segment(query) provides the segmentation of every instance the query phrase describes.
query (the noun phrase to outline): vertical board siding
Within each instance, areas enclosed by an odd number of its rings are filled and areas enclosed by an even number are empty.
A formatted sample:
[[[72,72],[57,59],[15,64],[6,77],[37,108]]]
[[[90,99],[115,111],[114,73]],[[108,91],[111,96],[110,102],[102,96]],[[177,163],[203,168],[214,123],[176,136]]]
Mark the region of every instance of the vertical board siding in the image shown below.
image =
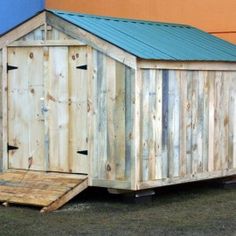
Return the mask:
[[[163,171],[162,168],[168,167],[165,164],[165,160],[162,159],[161,150],[162,143],[166,143],[167,148],[167,138],[162,142],[162,119],[165,121],[166,117],[162,118],[162,101],[166,101],[162,96],[162,72],[153,70],[143,70],[142,73],[141,106],[140,111],[141,115],[140,118],[141,122],[140,127],[140,132],[141,136],[140,143],[141,150],[140,163],[140,170],[141,180],[144,181],[151,179],[161,178],[163,175],[167,174],[167,169]],[[168,131],[163,128],[164,132]],[[167,149],[166,152],[167,155]]]
[[[108,162],[106,166],[107,160],[107,93],[106,72],[106,58],[102,53],[98,53],[97,56],[97,89],[96,93],[97,101],[98,114],[97,119],[97,134],[98,144],[96,148],[97,148],[97,156],[99,164],[97,170],[99,173],[100,178],[105,179],[106,179],[107,172],[111,171],[111,167]]]
[[[69,76],[68,75],[69,81],[69,98],[68,102],[69,110],[69,122],[68,159],[69,172],[78,173],[88,173],[88,159],[87,155],[83,155],[78,153],[78,151],[84,151],[88,150],[88,143],[87,120],[87,109],[88,111],[87,102],[87,70],[78,69],[75,67],[83,65],[87,65],[87,46],[81,47],[69,47],[69,53],[68,58],[69,62],[69,66],[68,70]]]
[[[169,71],[169,89],[168,96],[169,94],[168,109],[169,109],[168,116],[168,152],[169,168],[169,172],[168,174],[169,178],[176,177],[179,175],[179,76],[178,72],[173,71]]]
[[[42,27],[40,27],[35,30],[22,37],[17,40],[18,41],[30,41],[39,40],[43,40],[45,39],[44,34],[44,28]]]
[[[131,101],[132,70],[125,66],[97,51],[93,50],[93,78],[91,78],[89,97],[89,102],[93,111],[90,125],[94,127],[89,129],[94,131],[91,137],[91,131],[89,137],[92,138],[90,147],[92,148],[92,179],[126,181],[130,180],[131,162],[131,154],[132,124]]]
[[[168,111],[169,95],[168,97],[169,89],[169,75],[167,70],[163,70],[162,78],[158,78],[161,79],[162,79],[162,145],[161,143],[162,149],[162,162],[161,160],[162,166],[162,171],[161,178],[167,178],[169,172],[168,149]]]
[[[58,30],[53,27],[52,26],[50,30],[47,30],[47,40],[62,40],[71,39],[71,37],[62,32]]]
[[[87,54],[86,47],[23,47],[19,48],[15,47],[8,48],[8,64],[19,67],[15,70],[12,70],[7,73],[8,91],[8,112],[5,117],[8,119],[8,139],[5,143],[18,147],[18,149],[9,151],[9,168],[26,169],[49,171],[81,173],[88,173],[88,157],[77,153],[78,150],[86,151],[88,139],[87,134],[87,72],[79,70],[76,67],[87,63]]]
[[[2,125],[2,99],[1,99],[0,104],[0,173],[2,170],[3,165],[2,161],[3,162],[2,158],[3,154],[2,143],[3,143],[2,136],[2,130],[3,132]],[[0,50],[0,80],[2,84],[2,73],[3,69],[2,54],[2,50]],[[2,97],[2,86],[0,86],[0,98],[3,98]]]
[[[230,79],[229,82],[230,83],[229,90],[229,122],[228,126],[229,130],[229,136],[228,134],[229,139],[228,143],[229,159],[229,169],[234,168],[236,168],[236,126],[235,122],[236,110],[236,87],[235,89],[236,74],[232,74]]]
[[[115,159],[116,171],[116,179],[119,180],[123,180],[127,177],[125,175],[126,165],[125,161],[126,159],[126,153],[125,149],[126,147],[125,143],[126,139],[125,118],[126,115],[125,110],[125,93],[126,95],[125,88],[125,66],[120,63],[116,62],[115,67],[115,85],[115,103],[113,108],[115,131],[115,141],[114,139],[115,146],[115,150],[116,156],[114,157]],[[109,80],[112,78],[106,78]],[[109,70],[111,69],[108,66]],[[109,128],[108,131],[109,133]]]
[[[49,171],[53,171],[79,173],[88,173],[88,160],[87,155],[83,155],[77,152],[80,151],[88,151],[87,118],[87,70],[78,69],[76,66],[87,65],[87,47],[49,47],[47,64],[48,70],[48,81],[45,81],[45,92],[46,96],[44,105],[46,118],[46,126],[48,130],[46,136],[46,140],[48,140],[49,154],[48,163],[47,167]]]
[[[44,150],[44,130],[43,117],[41,111],[41,99],[44,93],[43,88],[43,48],[10,48],[8,51],[8,62],[10,65],[14,65],[18,67],[18,69],[8,72],[8,143],[19,148],[18,150],[12,151],[9,152],[9,168],[26,169],[30,168],[36,170],[45,170],[45,162],[43,150]]]
[[[68,155],[69,121],[68,98],[69,98],[68,89],[69,85],[68,84],[68,47],[51,47],[49,50],[49,87],[47,93],[48,106],[49,112],[49,138],[50,142],[49,147],[49,156],[54,158],[49,158],[49,170],[54,171],[64,171],[69,169],[68,160]]]
[[[207,77],[209,73],[205,71],[201,73],[204,80],[203,89],[203,107],[202,114],[203,112],[202,123],[202,165],[202,171],[204,172],[208,171],[208,161],[209,143],[209,139],[208,141],[209,134],[208,136],[209,130],[209,81],[208,77]]]
[[[179,148],[179,153],[180,161],[179,166],[180,176],[183,177],[187,174],[187,126],[186,127],[187,121],[188,102],[187,97],[187,86],[188,84],[186,79],[187,73],[185,72],[178,72],[180,73],[179,76],[180,81],[179,82],[180,90],[179,88],[180,95],[179,93],[180,105],[179,103],[180,107],[179,106],[180,111],[179,116],[180,114],[179,121],[180,122],[179,125],[180,125],[179,129],[179,141],[180,143]]]
[[[131,162],[132,148],[131,141],[133,138],[132,130],[133,122],[133,115],[132,117],[133,112],[131,107],[132,101],[132,83],[134,80],[134,74],[132,69],[127,67],[125,67],[125,114],[125,171],[124,173],[126,178],[129,179],[131,178]]]
[[[151,70],[144,69],[141,74],[142,88],[140,96],[141,101],[140,108],[141,113],[140,118],[140,139],[141,153],[139,158],[140,164],[140,168],[141,182],[152,180],[177,178],[186,177],[193,178],[197,175],[206,174],[211,175],[211,172],[231,169],[236,168],[236,127],[235,123],[236,109],[236,72],[204,71],[162,70]],[[159,90],[160,86],[162,91]]]
[[[192,74],[193,73],[187,72],[184,75],[182,71],[183,79],[182,77],[183,83],[186,83],[187,89],[187,98],[186,111],[186,125],[185,123],[186,131],[186,174],[189,175],[192,173],[192,94],[193,86],[192,79],[193,81]]]

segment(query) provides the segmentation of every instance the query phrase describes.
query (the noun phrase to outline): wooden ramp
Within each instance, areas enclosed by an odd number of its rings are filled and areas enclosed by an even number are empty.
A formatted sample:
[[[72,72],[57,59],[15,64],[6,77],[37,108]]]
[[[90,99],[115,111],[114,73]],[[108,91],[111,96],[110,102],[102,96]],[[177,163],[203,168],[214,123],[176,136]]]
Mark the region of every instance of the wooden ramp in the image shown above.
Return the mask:
[[[48,212],[56,210],[62,206],[75,196],[81,192],[88,187],[88,182],[87,175],[70,174],[46,172],[28,171],[11,170],[0,174],[0,202],[3,202],[5,206],[9,203],[21,204],[28,205],[32,205],[42,207],[41,212]]]

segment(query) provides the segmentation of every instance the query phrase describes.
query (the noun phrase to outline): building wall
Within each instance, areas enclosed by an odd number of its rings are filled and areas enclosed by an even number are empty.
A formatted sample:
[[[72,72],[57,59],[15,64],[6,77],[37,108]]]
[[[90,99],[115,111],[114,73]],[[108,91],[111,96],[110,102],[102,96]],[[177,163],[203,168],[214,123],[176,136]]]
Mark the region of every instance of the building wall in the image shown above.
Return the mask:
[[[235,13],[236,5],[236,1],[234,0],[219,1],[213,0],[198,0],[200,1],[192,0],[143,0],[99,0],[63,0],[65,1],[46,0],[46,8],[67,10],[72,11],[77,11],[83,13],[129,18],[142,19],[169,22],[174,22],[188,24],[195,26],[222,38],[230,41],[236,44],[236,17]]]
[[[28,19],[33,16],[38,12],[43,10],[45,1],[43,0],[1,0],[0,7],[0,23],[1,21],[0,28],[0,35],[8,31],[13,28],[17,25]]]

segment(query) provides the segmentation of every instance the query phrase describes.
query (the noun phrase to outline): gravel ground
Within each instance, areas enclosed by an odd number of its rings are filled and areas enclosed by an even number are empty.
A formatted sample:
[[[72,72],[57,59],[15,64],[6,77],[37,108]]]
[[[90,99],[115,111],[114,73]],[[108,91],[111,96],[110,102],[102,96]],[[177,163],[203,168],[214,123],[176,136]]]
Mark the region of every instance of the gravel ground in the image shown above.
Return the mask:
[[[0,236],[23,235],[37,236],[38,235],[49,236],[56,235],[116,235],[171,235],[176,236],[181,235],[236,236],[236,188],[225,189],[212,182],[205,182],[203,183],[198,183],[155,189],[156,194],[151,201],[145,201],[142,203],[134,203],[133,198],[126,197],[108,194],[105,189],[99,189],[91,188],[75,198],[61,209],[53,213],[47,214],[40,214],[37,208],[17,206],[11,206],[7,208],[0,206]]]

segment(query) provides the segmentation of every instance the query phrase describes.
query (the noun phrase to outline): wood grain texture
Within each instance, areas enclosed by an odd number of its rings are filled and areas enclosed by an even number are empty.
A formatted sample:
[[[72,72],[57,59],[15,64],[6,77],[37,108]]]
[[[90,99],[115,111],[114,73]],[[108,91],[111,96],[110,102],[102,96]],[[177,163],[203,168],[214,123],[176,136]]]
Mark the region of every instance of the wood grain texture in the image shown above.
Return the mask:
[[[69,62],[68,75],[69,83],[68,81],[69,91],[68,105],[69,109],[69,145],[68,149],[69,167],[69,171],[75,173],[88,173],[88,156],[86,155],[79,154],[78,151],[88,150],[88,137],[87,114],[88,110],[87,103],[87,92],[88,74],[87,70],[78,69],[75,67],[82,65],[87,65],[87,46],[83,47],[70,47],[68,57]]]
[[[142,186],[149,182],[158,187],[158,183],[162,185],[160,181],[164,184],[181,182],[181,177],[185,181],[195,179],[213,178],[217,177],[225,176],[225,171],[233,171],[235,167],[235,126],[233,120],[235,120],[235,72],[225,71],[195,71],[173,70],[162,70],[161,74],[158,70],[144,69],[141,75],[142,87],[140,96],[141,101],[140,138],[141,156],[140,160],[141,170],[140,174]],[[155,96],[154,88],[159,81],[162,81],[162,95],[161,112],[152,99],[150,99],[150,94]],[[162,118],[161,129],[157,122],[152,121],[153,114],[161,114]],[[161,136],[161,143],[158,134],[154,135],[155,130],[160,130]],[[158,145],[161,145],[160,154],[156,154]],[[153,162],[152,156],[161,156]],[[161,170],[161,175],[157,172]]]
[[[181,62],[177,61],[160,61],[150,60],[138,59],[137,62],[137,67],[141,69],[154,69],[159,70],[157,69],[166,70],[174,70],[193,71],[214,71],[212,72],[219,71],[230,71],[235,72],[235,68],[236,64],[235,62],[229,63],[231,62],[216,62],[218,61],[212,62],[205,62],[191,61],[189,62],[185,61]]]
[[[2,125],[2,109],[3,105],[2,103],[2,99],[1,99],[0,104],[0,131],[1,129],[0,134],[0,172],[2,171],[3,161],[3,157],[2,159],[3,154],[2,137],[2,130],[3,132]],[[3,59],[2,55],[2,51],[0,48],[0,81],[2,81],[3,75],[3,63],[2,59]],[[3,98],[2,97],[2,86],[0,86],[0,98]]]
[[[9,152],[9,168],[13,168],[28,169],[29,167],[35,170],[45,170],[45,163],[43,149],[44,151],[44,121],[41,112],[41,102],[40,98],[43,97],[43,52],[42,48],[23,48],[19,49],[15,48],[8,49],[8,63],[19,68],[8,72],[8,143],[19,148],[18,150],[12,151]],[[31,159],[31,164],[29,163]]]
[[[8,59],[7,61],[8,55],[7,49],[5,46],[2,50],[2,87],[1,85],[2,91],[2,98],[1,96],[2,102],[2,146],[2,167],[3,171],[8,169],[8,152],[7,148],[8,138],[8,96],[8,90],[7,65]]]
[[[132,87],[134,82],[133,79],[132,70],[127,68],[122,64],[106,56],[100,52],[93,50],[93,69],[92,76],[89,80],[89,94],[88,98],[90,111],[89,114],[89,147],[91,148],[92,182],[105,180],[114,181],[130,181],[132,148],[133,130],[132,106],[133,102],[132,97]]]
[[[75,175],[52,173],[41,172],[27,171],[8,171],[0,174],[0,202],[14,203],[18,204],[39,206],[44,207],[41,212],[46,212],[53,211],[59,208],[66,203],[72,198],[88,187],[86,175]]]

